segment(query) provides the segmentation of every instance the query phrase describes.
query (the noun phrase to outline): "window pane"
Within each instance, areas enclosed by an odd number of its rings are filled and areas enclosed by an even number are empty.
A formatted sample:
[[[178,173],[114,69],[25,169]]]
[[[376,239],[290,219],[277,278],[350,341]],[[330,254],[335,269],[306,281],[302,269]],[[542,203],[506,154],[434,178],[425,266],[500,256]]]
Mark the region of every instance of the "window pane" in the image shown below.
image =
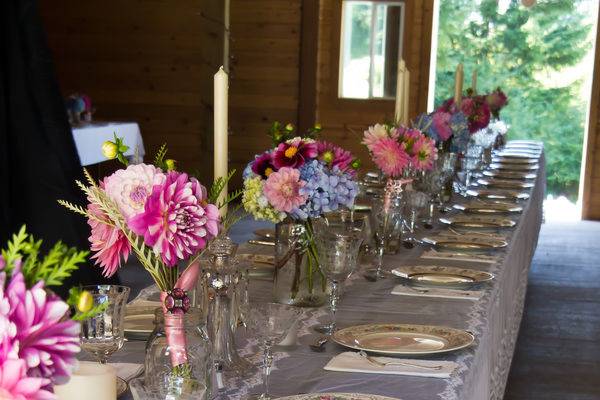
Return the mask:
[[[360,98],[369,98],[370,56],[370,46],[372,13],[373,7],[370,2],[352,2],[344,2],[342,30],[342,44],[341,73],[342,77],[341,94],[342,97]]]

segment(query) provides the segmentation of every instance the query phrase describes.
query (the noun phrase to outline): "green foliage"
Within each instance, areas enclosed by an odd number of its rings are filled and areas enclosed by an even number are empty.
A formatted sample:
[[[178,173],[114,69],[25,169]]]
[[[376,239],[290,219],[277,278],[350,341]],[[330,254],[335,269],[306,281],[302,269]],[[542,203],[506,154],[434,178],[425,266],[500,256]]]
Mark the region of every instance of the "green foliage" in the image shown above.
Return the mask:
[[[61,242],[57,242],[44,257],[40,260],[40,248],[42,244],[42,240],[35,240],[32,235],[27,234],[25,226],[23,226],[18,233],[14,234],[8,243],[7,248],[2,250],[2,255],[6,263],[6,271],[9,273],[14,269],[15,263],[22,262],[21,270],[25,278],[28,288],[40,281],[44,281],[46,287],[60,286],[73,272],[78,269],[80,264],[86,261],[88,251],[79,251],[75,248],[70,248]]]
[[[118,137],[117,136],[115,132],[114,135],[114,140],[116,141],[112,142],[116,145],[117,152],[116,157],[123,165],[127,166],[129,163],[127,159],[124,154],[125,152],[129,150],[129,147],[125,145],[122,138]]]
[[[155,154],[154,165],[159,168],[161,168],[164,172],[168,169],[166,165],[165,164],[165,157],[167,153],[167,149],[166,144],[165,142],[159,149],[156,155]]]
[[[501,86],[508,96],[510,102],[502,111],[501,116],[511,127],[509,139],[527,138],[544,140],[547,160],[548,191],[553,194],[564,194],[574,199],[577,195],[586,112],[586,101],[579,96],[583,82],[578,81],[562,86],[556,82],[550,82],[548,75],[579,64],[591,48],[592,27],[587,21],[588,15],[580,5],[591,4],[589,0],[563,0],[539,1],[537,5],[531,8],[522,7],[519,0],[512,0],[506,12],[500,15],[497,0],[442,0],[440,4],[440,18],[437,61],[435,101],[436,105],[453,95],[454,81],[454,71],[459,61],[465,65],[466,84],[470,83],[470,74],[473,70],[478,69],[478,92],[485,92]]]
[[[84,321],[93,317],[103,312],[108,308],[109,304],[110,303],[106,302],[93,306],[88,310],[83,311],[79,310],[79,305],[81,297],[86,293],[83,289],[75,287],[69,290],[69,295],[66,303],[73,308],[75,312],[71,318],[72,320],[79,321]]]
[[[315,139],[318,137],[322,129],[321,124],[316,124],[311,128],[307,130],[306,134],[301,134],[297,133],[296,128],[293,124],[289,123],[285,125],[276,120],[271,126],[268,132],[268,134],[272,141],[274,147],[278,146],[279,144],[298,136],[300,136],[304,138]]]
[[[220,177],[215,180],[208,193],[208,202],[216,205],[220,209],[228,205],[228,210],[227,214],[222,221],[223,230],[226,232],[236,223],[241,219],[242,215],[239,211],[241,208],[241,204],[233,205],[233,202],[242,196],[243,191],[240,189],[228,193],[225,199],[221,202],[219,202],[219,197],[236,172],[235,168],[229,172],[226,178]]]

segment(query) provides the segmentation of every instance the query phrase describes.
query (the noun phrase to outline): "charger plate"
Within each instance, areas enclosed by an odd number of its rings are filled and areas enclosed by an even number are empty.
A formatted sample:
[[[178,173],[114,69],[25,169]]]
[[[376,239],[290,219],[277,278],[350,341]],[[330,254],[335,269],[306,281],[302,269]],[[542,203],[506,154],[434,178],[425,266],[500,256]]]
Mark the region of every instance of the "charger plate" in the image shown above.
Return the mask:
[[[389,397],[371,394],[349,393],[337,393],[333,392],[331,393],[320,393],[302,394],[283,397],[277,398],[273,400],[397,400],[397,399]]]
[[[491,281],[495,276],[488,272],[471,269],[444,266],[428,265],[417,265],[415,266],[402,266],[392,270],[392,274],[419,286],[431,286],[462,289],[470,288],[476,285]]]
[[[473,202],[469,204],[455,204],[453,207],[466,213],[481,214],[499,214],[514,213],[518,213],[522,212],[523,208],[518,205],[512,205],[504,203],[479,203]]]
[[[517,200],[527,200],[530,196],[528,193],[511,190],[505,190],[475,189],[467,189],[467,195],[480,198],[500,200],[504,199]]]
[[[482,178],[477,180],[477,183],[488,187],[510,189],[528,189],[533,187],[536,185],[532,182],[527,182],[511,180],[490,178]]]
[[[533,172],[522,171],[502,170],[485,170],[482,174],[488,177],[494,177],[503,179],[526,180],[535,179],[537,176],[537,174]]]
[[[535,164],[512,164],[506,163],[494,162],[490,164],[489,168],[493,170],[519,171],[535,171],[539,169],[539,165]]]
[[[439,221],[452,227],[476,229],[494,229],[515,227],[516,222],[508,218],[480,216],[473,216],[475,215],[463,216],[457,215],[455,216],[439,218]]]
[[[448,327],[406,324],[366,324],[340,329],[333,334],[333,340],[340,345],[353,349],[388,355],[425,355],[443,353],[454,351],[467,347],[473,343],[474,336],[466,331]]]

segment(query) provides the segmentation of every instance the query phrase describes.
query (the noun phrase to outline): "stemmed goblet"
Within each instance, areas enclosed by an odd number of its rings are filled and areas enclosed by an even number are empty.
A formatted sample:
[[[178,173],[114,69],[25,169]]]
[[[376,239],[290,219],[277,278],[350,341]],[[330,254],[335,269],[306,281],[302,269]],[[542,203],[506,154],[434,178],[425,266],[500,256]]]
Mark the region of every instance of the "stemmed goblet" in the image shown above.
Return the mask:
[[[383,257],[387,243],[393,240],[399,240],[401,233],[403,220],[402,211],[402,202],[390,201],[387,205],[384,196],[373,198],[370,216],[370,226],[373,236],[376,253],[375,261],[376,265],[373,274],[373,280],[385,277],[383,270]]]
[[[96,285],[92,286],[84,286],[83,289],[91,294],[93,301],[93,306],[105,305],[103,311],[86,320],[81,322],[81,328],[80,337],[82,349],[91,354],[96,360],[102,364],[106,364],[109,357],[123,346],[124,340],[124,326],[125,308],[130,292],[130,288],[124,286],[114,285]]]
[[[329,324],[321,325],[315,328],[318,332],[332,334],[336,328],[336,313],[340,295],[340,286],[352,273],[356,267],[360,248],[364,239],[365,216],[355,216],[351,219],[342,217],[320,218],[313,222],[315,239],[321,270],[331,283],[330,302],[331,320]]]
[[[270,399],[269,390],[269,379],[273,358],[272,351],[272,347],[282,341],[287,335],[292,326],[301,313],[299,309],[289,305],[276,303],[251,303],[247,305],[247,329],[258,339],[259,343],[263,348],[263,393],[253,398],[260,400],[266,400]]]

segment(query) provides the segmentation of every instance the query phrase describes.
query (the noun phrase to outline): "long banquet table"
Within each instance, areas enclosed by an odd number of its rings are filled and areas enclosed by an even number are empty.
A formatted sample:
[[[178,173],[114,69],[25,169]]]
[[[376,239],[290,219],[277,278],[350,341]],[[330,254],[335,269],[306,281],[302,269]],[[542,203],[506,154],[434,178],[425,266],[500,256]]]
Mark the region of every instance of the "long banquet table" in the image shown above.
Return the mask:
[[[336,355],[347,350],[330,342],[323,353],[312,352],[307,345],[313,336],[310,327],[328,318],[327,309],[306,310],[299,331],[299,344],[290,348],[281,348],[276,354],[271,380],[271,393],[273,397],[311,392],[344,392],[378,394],[406,400],[470,400],[499,399],[503,397],[523,310],[529,268],[536,246],[543,215],[543,200],[545,189],[545,171],[543,155],[535,184],[530,193],[530,199],[523,203],[524,209],[515,228],[508,230],[508,247],[498,251],[498,262],[490,264],[418,259],[424,249],[420,246],[410,250],[401,250],[399,254],[385,257],[385,267],[390,268],[404,264],[425,263],[481,269],[494,273],[496,278],[484,288],[484,295],[478,300],[448,299],[390,295],[395,282],[392,278],[373,282],[366,281],[357,273],[348,281],[338,312],[338,327],[369,323],[408,323],[446,326],[468,330],[475,335],[475,343],[467,349],[430,359],[452,360],[458,363],[458,369],[448,379],[327,371],[322,368]],[[243,398],[249,393],[260,392],[260,375],[258,371],[253,377],[227,382],[228,389],[220,393],[218,398]],[[129,342],[122,351],[114,355],[112,361],[143,362],[143,342]],[[255,341],[238,338],[240,354],[250,357],[257,364],[260,359]],[[270,292],[268,282],[258,281],[252,284],[251,295],[265,297]],[[235,237],[247,240],[253,228],[248,222],[244,230],[243,223]]]

